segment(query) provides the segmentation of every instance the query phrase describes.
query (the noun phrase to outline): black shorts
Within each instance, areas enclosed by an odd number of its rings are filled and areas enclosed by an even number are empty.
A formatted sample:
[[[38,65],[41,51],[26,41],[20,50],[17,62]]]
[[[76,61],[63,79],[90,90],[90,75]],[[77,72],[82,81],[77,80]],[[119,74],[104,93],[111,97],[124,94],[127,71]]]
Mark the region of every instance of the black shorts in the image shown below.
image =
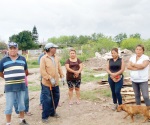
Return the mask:
[[[73,87],[77,88],[80,88],[81,80],[67,80],[68,87],[71,88],[75,88]]]

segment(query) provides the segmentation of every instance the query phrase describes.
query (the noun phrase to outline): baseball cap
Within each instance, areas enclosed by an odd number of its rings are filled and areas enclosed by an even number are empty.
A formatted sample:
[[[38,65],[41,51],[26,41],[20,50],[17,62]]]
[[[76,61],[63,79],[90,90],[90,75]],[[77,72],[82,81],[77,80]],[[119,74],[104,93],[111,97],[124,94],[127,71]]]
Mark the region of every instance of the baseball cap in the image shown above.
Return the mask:
[[[9,42],[8,45],[9,48],[12,47],[18,48],[18,44],[14,42]]]
[[[58,48],[58,46],[52,43],[47,43],[44,48],[45,49],[54,48]]]

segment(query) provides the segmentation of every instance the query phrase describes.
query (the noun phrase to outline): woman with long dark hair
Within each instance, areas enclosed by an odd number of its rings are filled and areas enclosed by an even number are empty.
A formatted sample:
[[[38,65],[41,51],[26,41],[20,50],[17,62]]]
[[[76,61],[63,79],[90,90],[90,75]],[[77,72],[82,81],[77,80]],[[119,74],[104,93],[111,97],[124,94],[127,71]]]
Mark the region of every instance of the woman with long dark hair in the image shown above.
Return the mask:
[[[125,68],[123,59],[119,57],[118,50],[117,48],[113,48],[111,51],[112,57],[113,58],[109,60],[107,65],[106,70],[108,74],[108,81],[111,89],[113,101],[114,105],[112,106],[112,110],[116,110],[119,103],[120,106],[122,103],[121,89],[123,84],[123,72]]]

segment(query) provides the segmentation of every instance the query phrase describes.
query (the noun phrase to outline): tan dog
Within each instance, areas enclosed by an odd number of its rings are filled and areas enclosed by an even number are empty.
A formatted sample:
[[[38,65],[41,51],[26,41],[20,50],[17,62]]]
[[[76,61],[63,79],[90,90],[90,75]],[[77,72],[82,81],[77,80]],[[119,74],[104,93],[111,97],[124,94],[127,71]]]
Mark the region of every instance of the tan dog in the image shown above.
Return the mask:
[[[134,106],[129,105],[121,104],[123,105],[119,105],[117,108],[117,111],[121,111],[122,110],[126,112],[127,112],[127,114],[124,118],[124,119],[130,115],[130,116],[132,120],[131,122],[134,122],[134,117],[133,116],[137,114],[143,114],[143,115],[145,118],[143,122],[146,122],[150,117],[149,112],[150,106],[146,106],[136,105],[132,105]]]

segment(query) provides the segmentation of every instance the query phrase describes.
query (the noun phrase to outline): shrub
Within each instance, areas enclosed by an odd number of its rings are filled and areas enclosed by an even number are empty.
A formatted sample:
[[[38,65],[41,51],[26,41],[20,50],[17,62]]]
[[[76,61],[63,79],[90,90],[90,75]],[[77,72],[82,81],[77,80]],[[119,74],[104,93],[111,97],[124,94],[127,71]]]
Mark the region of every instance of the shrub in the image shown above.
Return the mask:
[[[132,51],[134,51],[136,46],[139,44],[143,44],[143,41],[141,39],[133,38],[130,38],[123,40],[121,44],[121,48],[124,49],[128,49]]]
[[[69,58],[69,50],[65,49],[63,49],[61,55],[61,57],[60,62],[62,66],[65,65],[66,60]]]

